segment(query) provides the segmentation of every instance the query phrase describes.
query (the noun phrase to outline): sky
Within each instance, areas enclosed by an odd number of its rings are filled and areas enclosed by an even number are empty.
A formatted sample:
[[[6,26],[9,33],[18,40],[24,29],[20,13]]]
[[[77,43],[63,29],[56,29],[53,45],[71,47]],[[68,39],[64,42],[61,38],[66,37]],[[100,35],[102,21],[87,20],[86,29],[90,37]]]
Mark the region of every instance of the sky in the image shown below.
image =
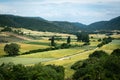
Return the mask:
[[[22,16],[37,17],[41,17],[47,20],[54,21],[62,21],[79,22],[85,24],[90,24],[94,22],[100,21],[104,21],[109,20],[116,17],[120,16],[120,0],[0,0],[0,14],[9,14]]]

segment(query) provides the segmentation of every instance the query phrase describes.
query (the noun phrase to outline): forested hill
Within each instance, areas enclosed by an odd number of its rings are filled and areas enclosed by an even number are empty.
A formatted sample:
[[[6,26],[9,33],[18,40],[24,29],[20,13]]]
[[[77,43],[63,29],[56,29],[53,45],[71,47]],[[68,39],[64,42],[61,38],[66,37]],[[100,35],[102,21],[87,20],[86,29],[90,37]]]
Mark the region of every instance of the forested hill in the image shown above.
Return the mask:
[[[93,23],[87,26],[89,30],[120,30],[120,16],[118,17],[117,17],[108,21],[102,21]]]
[[[29,29],[41,31],[56,32],[72,33],[83,30],[88,30],[92,31],[99,30],[120,30],[120,16],[115,18],[108,21],[102,21],[93,23],[89,25],[85,25],[77,22],[73,22],[61,21],[49,21],[44,19],[40,17],[24,17],[11,15],[7,15],[1,14],[0,17],[0,27],[8,26],[9,27],[20,27]]]
[[[64,33],[65,31],[70,32],[75,32],[81,30],[85,30],[84,27],[85,29],[86,25],[79,23],[70,22],[64,21],[55,21],[51,22],[55,25],[56,25],[60,27],[64,30],[65,30]]]
[[[59,27],[49,22],[48,21],[41,18],[33,17],[24,17],[9,15],[0,15],[0,26],[16,27],[21,27],[30,29],[34,30],[45,31],[50,31],[51,32],[56,31],[57,32],[61,30],[61,31],[63,30]]]
[[[57,32],[63,32],[68,33],[75,32],[81,30],[80,26],[77,26],[69,22],[60,22],[48,21],[42,18],[38,17],[25,17],[10,15],[0,15],[0,26],[5,27],[3,26],[14,27],[21,27],[30,29],[35,30],[42,31]],[[85,25],[81,26],[82,27]]]

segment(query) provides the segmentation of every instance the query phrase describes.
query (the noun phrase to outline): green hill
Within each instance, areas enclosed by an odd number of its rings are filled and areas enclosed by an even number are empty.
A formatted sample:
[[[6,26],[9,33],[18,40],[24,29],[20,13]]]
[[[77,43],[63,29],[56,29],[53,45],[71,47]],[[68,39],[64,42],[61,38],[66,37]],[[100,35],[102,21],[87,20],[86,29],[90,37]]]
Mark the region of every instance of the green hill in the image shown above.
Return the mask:
[[[102,30],[120,30],[120,16],[115,18],[108,21],[102,21],[93,23],[89,25],[85,25],[77,22],[73,22],[61,21],[49,21],[44,19],[40,17],[24,17],[12,15],[8,15],[2,14],[0,16],[0,26],[2,27],[6,26],[11,27],[20,27],[29,29],[34,30],[41,31],[56,32],[68,33],[72,33],[77,32],[83,30],[81,31],[86,31],[91,30],[89,31]]]
[[[41,31],[45,31],[56,32],[54,31],[58,32],[63,29],[61,29],[61,28],[45,20],[42,20],[41,18],[41,21],[39,17],[39,19],[34,17],[24,17],[9,15],[0,15],[0,26],[16,27],[21,27],[30,29],[35,30]]]
[[[29,29],[41,31],[57,32],[62,32],[69,33],[77,31],[81,30],[80,29],[79,27],[73,25],[72,23],[68,22],[56,22],[48,21],[42,18],[38,17],[25,17],[10,15],[0,15],[0,26],[16,27],[28,28]]]
[[[68,31],[66,32],[76,32],[82,30],[84,30],[84,26],[85,27],[87,26],[80,23],[76,23],[64,21],[54,21],[52,22],[55,26],[56,25],[62,28],[64,31],[64,32]]]
[[[87,26],[89,29],[90,30],[120,30],[120,16],[118,17],[117,17],[108,21],[102,21],[93,23]]]

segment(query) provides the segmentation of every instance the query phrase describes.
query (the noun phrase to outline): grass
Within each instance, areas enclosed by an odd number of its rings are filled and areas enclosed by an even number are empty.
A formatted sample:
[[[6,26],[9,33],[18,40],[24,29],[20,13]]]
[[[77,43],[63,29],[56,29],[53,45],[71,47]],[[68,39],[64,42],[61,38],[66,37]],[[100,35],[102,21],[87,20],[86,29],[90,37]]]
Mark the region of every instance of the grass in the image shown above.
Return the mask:
[[[32,54],[22,55],[18,57],[21,57],[34,58],[59,58],[67,56],[72,55],[76,53],[84,51],[84,49],[81,50],[80,48],[72,48],[68,49],[62,49],[50,51],[42,52],[40,52]]]
[[[111,43],[107,44],[100,48],[100,50],[104,50],[106,52],[110,54],[114,49],[120,48],[120,40],[113,40]]]
[[[50,41],[48,42],[49,41],[45,42],[40,41],[42,42],[38,41],[27,41],[23,43],[30,44],[39,45],[43,45],[47,46],[50,45]]]
[[[1,56],[5,55],[4,48],[5,44],[4,43],[0,43],[0,56]]]
[[[97,39],[102,38],[108,37],[104,34],[90,34],[89,36]]]
[[[71,77],[74,72],[74,70],[70,69],[71,65],[73,65],[76,61],[80,60],[84,60],[84,59],[88,58],[89,54],[90,54],[95,50],[90,50],[92,51],[87,51],[83,53],[81,53],[70,58],[62,60],[55,60],[46,62],[42,62],[47,65],[48,64],[50,64],[61,65],[65,67],[65,78]]]
[[[55,59],[53,58],[26,58],[12,57],[2,57],[4,58],[0,58],[0,64],[4,63],[8,63],[11,62],[15,64],[19,64],[28,65],[36,64],[37,63],[47,61]]]
[[[50,46],[43,45],[31,44],[19,43],[17,43],[21,46],[20,53],[26,52],[30,50],[41,49],[48,48]]]
[[[21,43],[17,42],[17,44],[19,44],[21,48],[20,49],[20,54],[26,52],[30,50],[41,49],[48,48],[50,46],[44,45],[31,44]],[[0,56],[6,55],[6,53],[4,51],[4,47],[6,43],[0,43]]]
[[[35,31],[27,29],[21,28],[14,28],[14,30],[19,30],[23,31],[26,35],[39,36],[48,36],[46,37],[50,36],[48,37],[55,36],[60,36],[65,37],[69,36],[76,37],[74,35],[61,33],[49,32],[45,32]]]
[[[120,34],[114,34],[110,36],[114,38],[119,38],[120,40]]]

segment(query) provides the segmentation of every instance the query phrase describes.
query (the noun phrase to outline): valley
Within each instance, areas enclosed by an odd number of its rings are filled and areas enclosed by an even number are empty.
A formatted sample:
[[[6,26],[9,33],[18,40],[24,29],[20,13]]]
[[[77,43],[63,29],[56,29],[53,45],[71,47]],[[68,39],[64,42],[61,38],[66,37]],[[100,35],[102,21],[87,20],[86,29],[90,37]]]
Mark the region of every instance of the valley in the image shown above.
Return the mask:
[[[46,65],[52,64],[53,65],[60,65],[64,67],[65,69],[65,78],[72,78],[73,73],[74,75],[74,70],[71,69],[71,66],[76,62],[80,60],[84,60],[88,58],[88,56],[94,52],[95,51],[102,50],[108,53],[109,54],[115,49],[120,48],[120,34],[113,34],[109,36],[109,37],[115,38],[110,43],[103,46],[99,48],[97,45],[102,42],[97,40],[100,39],[102,39],[108,37],[108,36],[109,35],[103,34],[89,34],[90,41],[89,43],[91,44],[87,45],[82,45],[85,43],[83,42],[79,42],[77,41],[77,37],[73,34],[58,33],[50,32],[43,32],[35,31],[23,28],[11,28],[14,30],[19,30],[23,32],[25,34],[16,34],[13,32],[0,32],[0,37],[1,41],[4,40],[0,44],[0,65],[3,63],[7,63],[12,62],[15,64],[22,64],[26,66],[32,66],[35,64],[40,63]],[[53,36],[55,36],[56,39],[55,40],[56,46],[58,47],[67,41],[67,37],[70,36],[71,38],[71,47],[67,48],[62,48],[64,49],[59,48],[55,50],[51,50],[40,52],[39,51],[34,53],[26,54],[22,54],[24,53],[33,50],[43,49],[50,48],[52,47],[49,39]],[[5,52],[4,51],[4,46],[10,43],[15,43],[20,45],[20,51],[18,56],[7,56]],[[3,28],[1,27],[0,29],[2,30]],[[3,42],[5,41],[7,41],[8,42]]]

